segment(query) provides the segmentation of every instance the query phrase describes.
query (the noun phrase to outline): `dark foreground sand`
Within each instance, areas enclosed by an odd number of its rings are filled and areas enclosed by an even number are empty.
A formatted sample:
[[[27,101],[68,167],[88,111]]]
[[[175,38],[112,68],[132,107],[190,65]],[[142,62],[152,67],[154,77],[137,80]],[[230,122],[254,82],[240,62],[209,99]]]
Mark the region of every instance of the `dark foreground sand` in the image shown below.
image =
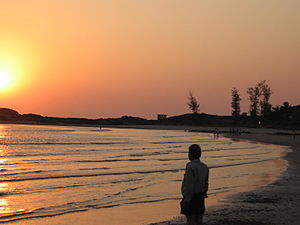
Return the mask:
[[[285,158],[288,162],[288,169],[280,175],[277,180],[268,185],[249,192],[239,193],[233,195],[229,197],[220,204],[207,209],[204,220],[205,225],[300,225],[300,136],[298,135],[294,137],[290,135],[278,135],[276,130],[260,129],[247,129],[252,133],[239,136],[226,136],[236,139],[243,139],[260,142],[290,146],[293,151],[287,154]],[[171,221],[156,223],[154,225],[182,225],[186,223],[183,218],[178,218]]]

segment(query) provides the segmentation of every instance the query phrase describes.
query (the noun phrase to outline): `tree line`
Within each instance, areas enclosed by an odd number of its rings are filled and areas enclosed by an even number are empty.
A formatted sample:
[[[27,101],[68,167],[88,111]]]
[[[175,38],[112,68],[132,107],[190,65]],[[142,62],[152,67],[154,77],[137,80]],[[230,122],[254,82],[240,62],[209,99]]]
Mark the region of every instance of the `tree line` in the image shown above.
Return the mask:
[[[272,96],[273,92],[265,79],[253,87],[250,87],[247,89],[248,99],[250,102],[249,109],[249,113],[251,117],[255,117],[259,116],[268,117],[270,114],[272,110],[272,106],[270,102],[271,94]],[[233,87],[231,91],[232,99],[231,103],[232,111],[232,116],[236,117],[240,116],[240,103],[242,99],[241,98],[239,92],[239,90],[234,87]]]
[[[286,111],[292,106],[288,102],[284,102],[282,106],[278,106],[272,107],[272,104],[270,102],[271,96],[273,92],[266,80],[263,80],[253,87],[247,88],[247,91],[249,103],[249,115],[254,118],[260,116],[266,118],[276,115],[276,112],[282,111]],[[240,93],[237,88],[233,87],[231,90],[231,115],[236,118],[241,116],[241,102],[242,98],[240,97]],[[200,111],[200,105],[196,99],[190,91],[187,104],[189,108],[194,114],[198,114]],[[243,115],[247,115],[247,113],[242,113]]]

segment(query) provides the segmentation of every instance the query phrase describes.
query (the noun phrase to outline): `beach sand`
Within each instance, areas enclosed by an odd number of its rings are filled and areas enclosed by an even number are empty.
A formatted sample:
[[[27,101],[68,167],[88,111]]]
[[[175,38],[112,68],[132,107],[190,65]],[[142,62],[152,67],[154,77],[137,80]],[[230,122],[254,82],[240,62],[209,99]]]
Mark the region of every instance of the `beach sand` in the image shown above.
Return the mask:
[[[279,132],[287,132],[270,129],[246,129],[251,133],[238,136],[234,136],[226,133],[226,136],[235,140],[244,140],[289,146],[293,150],[283,157],[287,160],[288,164],[287,170],[282,173],[275,181],[267,185],[248,192],[242,192],[231,195],[216,206],[208,207],[204,219],[205,225],[300,225],[300,136],[282,135],[275,134]],[[185,224],[183,216],[172,221],[168,221],[151,224],[154,225],[181,225]]]

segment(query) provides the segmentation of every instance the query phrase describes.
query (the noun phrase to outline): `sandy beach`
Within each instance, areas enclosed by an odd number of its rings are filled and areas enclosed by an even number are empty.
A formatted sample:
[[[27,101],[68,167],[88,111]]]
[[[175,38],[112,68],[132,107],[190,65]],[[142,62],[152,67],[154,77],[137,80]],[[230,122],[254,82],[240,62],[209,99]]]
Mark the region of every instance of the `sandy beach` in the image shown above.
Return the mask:
[[[231,224],[238,225],[296,225],[300,224],[300,163],[300,137],[296,136],[277,134],[276,133],[288,131],[282,131],[271,129],[246,129],[251,133],[237,136],[226,134],[226,136],[237,141],[241,139],[250,141],[259,142],[289,146],[293,150],[283,157],[287,160],[288,164],[287,170],[280,175],[277,180],[266,186],[258,188],[252,191],[233,194],[225,199],[222,203],[212,207],[208,207],[205,216],[204,221],[206,225],[227,225]],[[152,224],[153,225],[183,225],[185,223],[183,218],[178,218],[172,221],[168,221]]]

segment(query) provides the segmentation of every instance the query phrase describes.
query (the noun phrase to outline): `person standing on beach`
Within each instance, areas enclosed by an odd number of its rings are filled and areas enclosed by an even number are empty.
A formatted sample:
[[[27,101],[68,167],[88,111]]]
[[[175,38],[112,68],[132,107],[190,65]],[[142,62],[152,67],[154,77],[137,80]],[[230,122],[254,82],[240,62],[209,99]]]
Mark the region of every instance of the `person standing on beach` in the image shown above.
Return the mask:
[[[205,198],[207,197],[208,185],[209,170],[206,164],[200,161],[201,154],[201,150],[200,145],[194,144],[189,147],[188,157],[190,161],[186,165],[186,170],[185,172],[181,190],[183,198],[180,204],[181,206],[181,214],[185,215],[187,219],[187,225],[203,225],[203,215],[205,211]]]

